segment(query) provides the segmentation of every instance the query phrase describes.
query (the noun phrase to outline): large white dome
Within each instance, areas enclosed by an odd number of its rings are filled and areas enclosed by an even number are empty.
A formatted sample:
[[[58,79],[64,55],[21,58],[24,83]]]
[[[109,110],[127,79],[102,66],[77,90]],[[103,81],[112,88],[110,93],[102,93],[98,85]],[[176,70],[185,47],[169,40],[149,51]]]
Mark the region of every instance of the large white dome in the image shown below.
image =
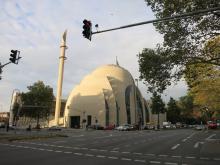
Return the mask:
[[[75,124],[71,122],[71,117],[73,121],[78,120],[81,122],[89,116],[92,118],[87,120],[91,120],[89,124],[98,123],[104,126],[111,124],[122,124],[130,122],[135,122],[135,111],[134,113],[135,105],[134,101],[135,95],[134,89],[135,87],[134,81],[130,73],[125,69],[117,65],[106,65],[100,67],[96,69],[90,74],[85,77],[72,91],[69,96],[66,104],[65,113],[65,126],[70,126]],[[127,98],[125,94],[127,90]],[[129,101],[126,101],[126,98],[129,99]]]

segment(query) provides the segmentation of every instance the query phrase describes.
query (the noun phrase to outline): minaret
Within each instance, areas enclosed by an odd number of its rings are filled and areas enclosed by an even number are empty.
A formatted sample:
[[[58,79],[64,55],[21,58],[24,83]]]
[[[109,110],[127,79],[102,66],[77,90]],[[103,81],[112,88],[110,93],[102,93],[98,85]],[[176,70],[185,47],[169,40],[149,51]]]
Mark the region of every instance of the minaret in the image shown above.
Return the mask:
[[[60,50],[59,65],[59,69],[57,85],[57,93],[56,100],[55,117],[55,122],[54,124],[58,126],[59,124],[60,111],[61,105],[62,88],[63,79],[64,63],[65,58],[66,60],[65,54],[65,50],[67,49],[66,42],[67,29],[63,34],[61,42]]]
[[[118,60],[116,55],[116,65],[119,66]]]

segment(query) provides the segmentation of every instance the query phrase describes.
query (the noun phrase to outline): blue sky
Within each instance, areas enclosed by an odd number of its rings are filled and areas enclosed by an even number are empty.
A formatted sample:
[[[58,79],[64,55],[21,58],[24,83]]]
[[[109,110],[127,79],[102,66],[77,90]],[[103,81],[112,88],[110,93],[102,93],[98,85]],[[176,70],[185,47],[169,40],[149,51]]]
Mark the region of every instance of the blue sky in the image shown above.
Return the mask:
[[[92,35],[92,42],[82,37],[82,22],[85,18],[91,20],[94,25],[99,23],[99,30],[107,29],[138,22],[154,19],[154,16],[150,8],[146,6],[144,0],[64,0],[0,0],[0,62],[3,64],[7,62],[9,58],[11,49],[16,49],[21,51],[22,58],[18,65],[11,64],[3,68],[2,80],[0,80],[0,111],[9,111],[11,95],[13,89],[18,89],[21,91],[27,91],[26,87],[39,80],[43,81],[54,88],[54,94],[56,93],[56,89],[58,70],[58,59],[60,51],[59,48],[62,34],[67,28],[67,44],[68,48],[66,52],[67,59],[65,63],[63,90],[63,97],[67,98],[70,92],[82,79],[86,75],[90,73],[96,68],[103,65],[115,63],[116,55],[120,65],[130,71],[135,79],[139,76],[138,70],[137,55],[144,48],[154,48],[156,44],[163,41],[162,37],[151,24],[100,34]],[[182,81],[175,86],[173,85],[163,94],[166,101],[170,96],[176,98],[185,94],[186,88],[184,81]],[[149,100],[150,96],[147,92],[148,88],[139,82],[139,86],[145,98]]]

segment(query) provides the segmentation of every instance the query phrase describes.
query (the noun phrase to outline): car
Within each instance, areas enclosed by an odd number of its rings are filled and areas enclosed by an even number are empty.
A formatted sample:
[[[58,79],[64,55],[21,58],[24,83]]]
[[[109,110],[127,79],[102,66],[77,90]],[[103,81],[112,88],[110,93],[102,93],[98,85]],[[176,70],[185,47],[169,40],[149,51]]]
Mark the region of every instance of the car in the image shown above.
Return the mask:
[[[93,124],[95,125],[91,125],[86,128],[90,129],[101,130],[104,130],[104,127],[99,124]]]
[[[134,127],[132,125],[128,124],[124,124],[115,128],[117,129],[115,130],[124,131],[129,131],[133,129]]]
[[[205,128],[205,126],[203,125],[196,125],[195,128],[197,130],[204,130]]]
[[[151,130],[155,129],[155,126],[153,125],[148,124],[144,126],[144,130]]]
[[[208,121],[207,124],[209,129],[216,129],[217,127],[217,123],[213,121]]]
[[[105,127],[104,130],[114,130],[115,129],[115,125],[109,125]]]
[[[0,122],[0,128],[5,128],[5,123],[4,122]]]
[[[57,126],[52,126],[47,130],[52,131],[61,131],[63,129],[61,127]]]

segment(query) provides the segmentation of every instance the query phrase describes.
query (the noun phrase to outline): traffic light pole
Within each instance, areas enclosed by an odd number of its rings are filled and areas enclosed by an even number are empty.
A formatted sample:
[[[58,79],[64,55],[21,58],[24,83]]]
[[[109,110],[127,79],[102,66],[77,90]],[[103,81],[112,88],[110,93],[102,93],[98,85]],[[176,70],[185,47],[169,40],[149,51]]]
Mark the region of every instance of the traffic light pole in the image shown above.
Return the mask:
[[[138,23],[131,24],[115,28],[105,30],[94,32],[92,32],[92,35],[95,34],[107,32],[121,29],[137,26],[151,23],[163,22],[164,21],[174,20],[186,18],[196,15],[200,15],[200,16],[210,12],[214,12],[220,10],[220,7],[216,7],[214,8],[213,8],[202,10],[191,12],[187,13],[174,16],[170,17],[166,17],[164,18],[151,20]]]

